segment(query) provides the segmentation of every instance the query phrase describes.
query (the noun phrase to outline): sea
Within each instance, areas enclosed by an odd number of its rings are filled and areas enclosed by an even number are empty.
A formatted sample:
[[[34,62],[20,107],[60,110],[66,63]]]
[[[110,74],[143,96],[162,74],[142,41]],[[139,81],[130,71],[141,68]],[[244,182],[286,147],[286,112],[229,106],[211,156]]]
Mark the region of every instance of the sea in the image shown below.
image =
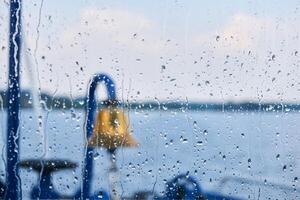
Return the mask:
[[[296,111],[270,112],[209,112],[186,110],[167,110],[155,111],[138,109],[126,111],[128,116],[133,137],[138,141],[139,146],[131,148],[119,148],[116,154],[116,161],[118,169],[114,176],[117,180],[116,188],[121,197],[131,197],[135,192],[144,191],[150,191],[162,196],[166,193],[166,182],[180,174],[185,174],[196,179],[203,192],[214,192],[224,195],[246,199],[300,199],[299,181],[300,169],[300,113]],[[73,195],[81,186],[81,170],[84,154],[85,114],[84,110],[52,110],[44,111],[40,117],[31,108],[20,111],[20,160],[33,159],[57,159],[73,161],[79,164],[77,168],[54,172],[52,177],[55,190],[64,195]],[[92,191],[96,192],[100,190],[110,191],[109,173],[110,161],[107,151],[102,148],[96,148],[94,152],[94,163],[92,183]],[[30,199],[30,191],[38,182],[39,174],[32,170],[21,168],[20,173],[23,199]],[[6,113],[4,109],[0,114],[0,146],[3,160],[0,164],[1,181],[5,181],[5,157]]]

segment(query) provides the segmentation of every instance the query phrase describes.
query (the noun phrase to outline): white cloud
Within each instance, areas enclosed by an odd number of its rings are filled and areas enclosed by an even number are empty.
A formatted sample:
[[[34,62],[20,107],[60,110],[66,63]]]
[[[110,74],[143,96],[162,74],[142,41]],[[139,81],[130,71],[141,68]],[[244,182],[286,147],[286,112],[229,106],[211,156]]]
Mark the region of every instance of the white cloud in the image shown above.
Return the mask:
[[[237,13],[231,17],[229,21],[221,27],[211,32],[202,33],[194,37],[194,42],[199,45],[200,44],[214,43],[221,51],[236,51],[254,48],[257,43],[261,39],[262,33],[267,24],[271,23],[265,19],[261,19],[257,17],[241,13]]]
[[[223,38],[220,38],[221,42],[223,42],[224,46],[229,46],[227,47],[235,48],[240,50],[248,48],[252,46],[255,40],[259,35],[263,27],[265,22],[264,21],[252,16],[242,14],[238,14],[234,16],[233,17],[229,24],[225,25],[224,29],[218,34]]]
[[[116,9],[103,9],[101,10],[89,7],[81,10],[80,17],[78,24],[74,24],[73,26],[68,28],[63,32],[63,36],[60,42],[62,44],[71,44],[83,38],[84,38],[84,44],[89,48],[99,49],[99,47],[104,48],[113,46],[121,48],[124,48],[146,52],[148,53],[155,52],[158,47],[159,43],[152,33],[156,31],[153,22],[143,16],[126,10]]]

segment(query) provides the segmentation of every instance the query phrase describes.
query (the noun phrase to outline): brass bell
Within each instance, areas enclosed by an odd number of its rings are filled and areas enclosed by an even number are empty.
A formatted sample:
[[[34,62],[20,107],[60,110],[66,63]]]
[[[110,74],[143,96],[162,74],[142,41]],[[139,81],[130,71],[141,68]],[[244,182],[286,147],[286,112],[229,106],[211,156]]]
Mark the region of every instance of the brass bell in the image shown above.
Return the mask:
[[[129,124],[127,119],[123,110],[117,107],[117,103],[110,101],[105,101],[106,106],[98,111],[96,120],[94,125],[93,134],[90,138],[88,142],[88,146],[93,147],[103,147],[109,150],[113,150],[119,147],[130,147],[137,146],[138,144],[129,131]]]

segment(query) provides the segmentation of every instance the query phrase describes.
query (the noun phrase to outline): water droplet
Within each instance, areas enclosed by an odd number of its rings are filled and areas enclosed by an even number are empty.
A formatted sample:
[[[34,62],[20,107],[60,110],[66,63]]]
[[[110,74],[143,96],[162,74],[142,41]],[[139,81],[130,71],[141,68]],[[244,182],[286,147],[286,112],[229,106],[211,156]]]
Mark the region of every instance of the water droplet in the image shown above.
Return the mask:
[[[276,56],[275,55],[274,53],[272,56],[272,60],[274,61]]]
[[[285,164],[282,169],[284,171],[286,171],[287,166]]]

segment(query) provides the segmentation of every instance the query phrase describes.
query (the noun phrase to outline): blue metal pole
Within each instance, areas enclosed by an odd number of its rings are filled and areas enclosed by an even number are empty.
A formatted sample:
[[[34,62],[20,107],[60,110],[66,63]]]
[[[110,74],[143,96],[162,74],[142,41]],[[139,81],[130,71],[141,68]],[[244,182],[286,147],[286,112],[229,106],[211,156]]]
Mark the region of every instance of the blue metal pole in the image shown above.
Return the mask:
[[[7,114],[8,112],[7,121],[7,150],[6,183],[6,190],[5,199],[21,199],[21,185],[20,181],[18,165],[19,159],[19,127],[20,89],[20,76],[19,72],[20,68],[21,37],[21,0],[10,0],[10,13],[9,36],[9,71],[8,84],[7,97],[8,107]]]
[[[108,95],[108,99],[112,100],[116,100],[116,94],[115,85],[113,81],[108,75],[102,74],[96,74],[92,79],[89,85],[89,89],[86,102],[87,103],[86,108],[87,119],[86,124],[86,133],[87,139],[91,136],[93,132],[94,120],[94,116],[96,108],[95,92],[97,87],[98,83],[102,82],[105,84],[107,91]],[[93,154],[94,148],[90,147],[87,147],[85,157],[84,164],[83,177],[82,184],[82,188],[81,199],[85,199],[89,198],[91,185],[93,165]]]

